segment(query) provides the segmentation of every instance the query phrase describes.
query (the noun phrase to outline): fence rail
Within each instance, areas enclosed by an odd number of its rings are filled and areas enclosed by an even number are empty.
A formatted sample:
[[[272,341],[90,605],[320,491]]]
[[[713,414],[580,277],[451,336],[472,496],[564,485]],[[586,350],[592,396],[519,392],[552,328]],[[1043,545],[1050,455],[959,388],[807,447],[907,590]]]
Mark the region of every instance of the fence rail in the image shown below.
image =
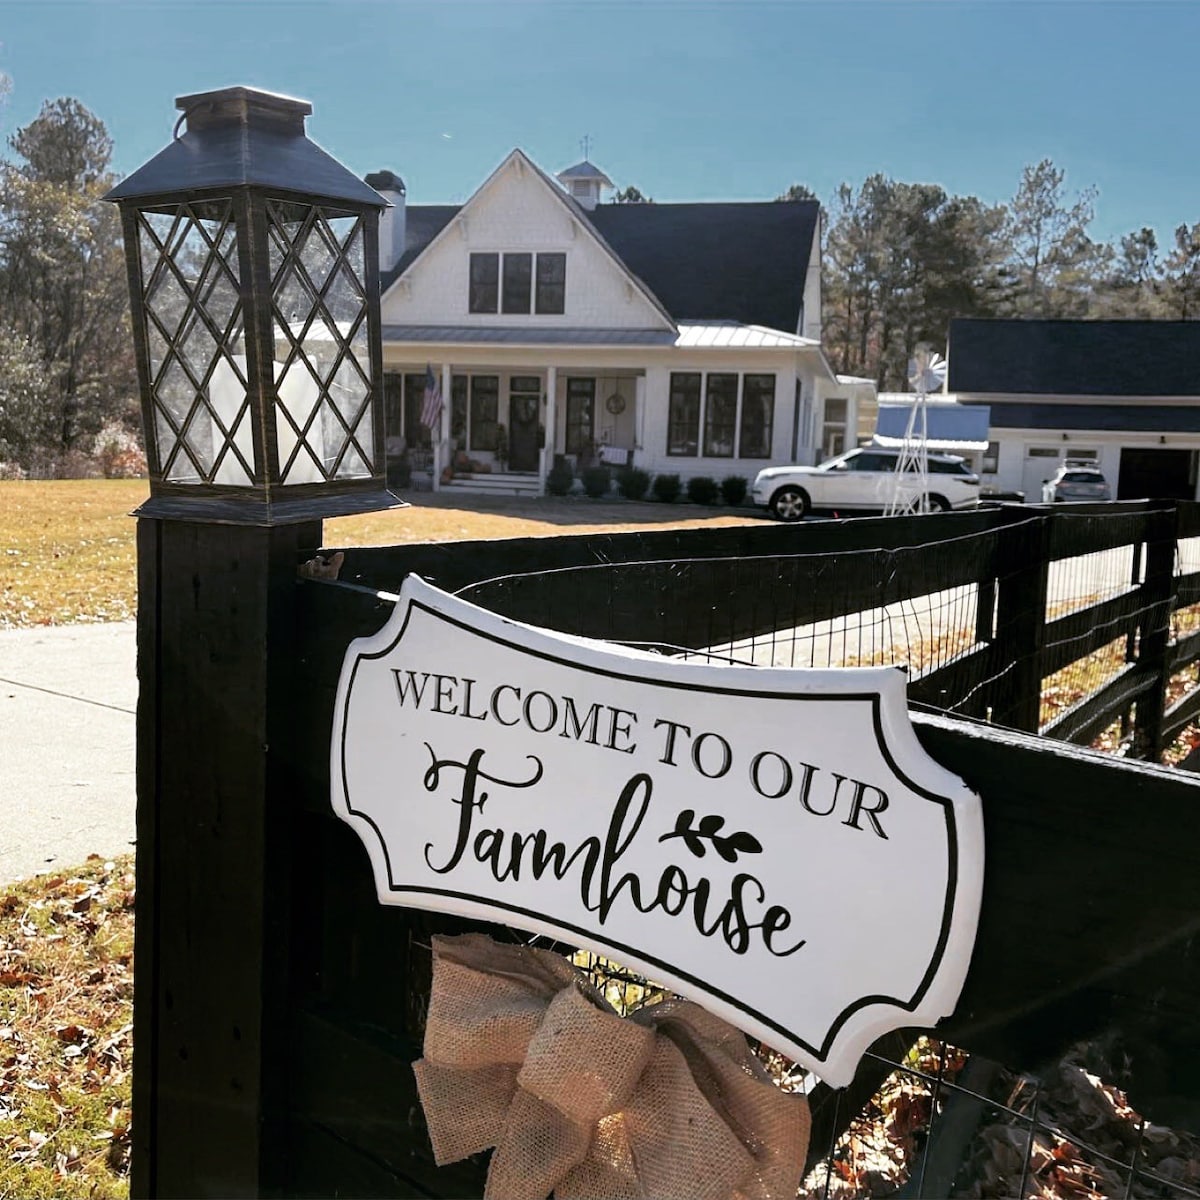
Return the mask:
[[[364,584],[395,588],[410,569],[482,606],[533,624],[688,655],[769,666],[898,665],[911,672],[910,698],[919,704],[1085,745],[1115,725],[1123,752],[1155,761],[1200,710],[1200,690],[1178,685],[1178,675],[1200,659],[1200,569],[1181,569],[1199,550],[1200,510],[1195,503],[1132,502],[1106,505],[1004,506],[978,512],[714,532],[481,543],[452,555],[438,547],[347,549],[347,570]]]

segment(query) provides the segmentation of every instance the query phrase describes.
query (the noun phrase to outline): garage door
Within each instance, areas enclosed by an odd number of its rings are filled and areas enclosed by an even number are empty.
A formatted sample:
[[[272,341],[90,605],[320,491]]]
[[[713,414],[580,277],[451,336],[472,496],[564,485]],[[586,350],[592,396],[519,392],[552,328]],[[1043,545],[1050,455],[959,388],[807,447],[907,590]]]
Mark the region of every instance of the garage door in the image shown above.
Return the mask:
[[[1189,450],[1163,449],[1122,448],[1121,453],[1117,498],[1122,500],[1148,498],[1192,499],[1195,495],[1195,474],[1193,462],[1194,452]]]
[[[1061,458],[1061,447],[1026,447],[1022,486],[1026,502],[1033,503],[1040,503],[1042,499],[1042,485],[1043,481],[1053,478],[1059,467]]]

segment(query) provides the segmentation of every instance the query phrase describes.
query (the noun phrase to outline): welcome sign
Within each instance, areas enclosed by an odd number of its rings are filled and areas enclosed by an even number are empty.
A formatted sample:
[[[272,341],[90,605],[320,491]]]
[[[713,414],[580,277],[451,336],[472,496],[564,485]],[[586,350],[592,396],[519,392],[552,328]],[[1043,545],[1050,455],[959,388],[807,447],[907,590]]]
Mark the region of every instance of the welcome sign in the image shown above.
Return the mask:
[[[953,1010],[969,963],[982,889],[982,820],[977,797],[923,752],[908,721],[904,675],[897,669],[790,670],[689,663],[521,625],[454,598],[410,575],[386,627],[348,648],[339,684],[331,758],[333,807],[355,829],[369,852],[380,900],[514,925],[609,956],[705,1006],[839,1086],[849,1083],[862,1050],[889,1028],[932,1024]]]

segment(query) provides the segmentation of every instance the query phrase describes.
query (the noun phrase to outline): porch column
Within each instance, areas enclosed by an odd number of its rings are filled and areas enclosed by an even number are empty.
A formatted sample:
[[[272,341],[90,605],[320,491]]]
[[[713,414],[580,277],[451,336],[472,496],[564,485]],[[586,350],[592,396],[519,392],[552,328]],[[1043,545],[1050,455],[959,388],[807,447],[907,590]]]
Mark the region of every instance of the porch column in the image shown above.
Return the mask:
[[[635,444],[634,463],[639,466],[643,465],[638,456],[645,453],[646,442],[645,435],[646,411],[646,376],[644,372],[635,377],[634,419],[635,431]]]
[[[444,362],[441,369],[441,382],[442,406],[439,418],[438,436],[434,445],[432,480],[432,491],[440,491],[442,469],[449,460],[449,450],[452,368],[450,363]]]
[[[556,411],[557,369],[553,364],[546,368],[546,389],[547,401],[545,417],[545,444],[540,451],[540,461],[539,482],[540,494],[545,495],[546,487],[546,477],[553,462],[556,443]]]

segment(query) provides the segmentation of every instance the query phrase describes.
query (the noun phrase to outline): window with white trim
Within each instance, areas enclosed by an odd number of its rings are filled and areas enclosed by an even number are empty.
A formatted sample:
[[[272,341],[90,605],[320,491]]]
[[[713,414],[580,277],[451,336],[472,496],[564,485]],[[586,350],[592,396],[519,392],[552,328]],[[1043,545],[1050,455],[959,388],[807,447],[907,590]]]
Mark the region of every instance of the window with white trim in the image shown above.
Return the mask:
[[[564,447],[566,454],[585,455],[591,452],[594,440],[595,378],[571,378],[567,379],[567,390]]]
[[[668,456],[724,458],[770,458],[772,446],[776,375],[758,373],[741,375],[735,372],[672,372],[670,376],[667,445]]]
[[[468,307],[469,313],[486,313],[560,315],[565,312],[565,252],[534,253],[528,252],[477,252],[469,254],[469,286]]]
[[[738,448],[738,457],[770,459],[772,453],[773,421],[775,402],[776,378],[774,374],[747,374],[743,376]]]
[[[469,263],[469,313],[497,313],[499,304],[499,270],[500,256],[496,253],[471,253]]]
[[[706,457],[733,457],[738,404],[739,380],[737,374],[711,373],[707,377],[705,413],[705,428],[704,453]]]
[[[830,397],[825,400],[822,433],[822,446],[823,458],[830,458],[842,453],[846,448],[847,419],[848,401],[844,398]]]

